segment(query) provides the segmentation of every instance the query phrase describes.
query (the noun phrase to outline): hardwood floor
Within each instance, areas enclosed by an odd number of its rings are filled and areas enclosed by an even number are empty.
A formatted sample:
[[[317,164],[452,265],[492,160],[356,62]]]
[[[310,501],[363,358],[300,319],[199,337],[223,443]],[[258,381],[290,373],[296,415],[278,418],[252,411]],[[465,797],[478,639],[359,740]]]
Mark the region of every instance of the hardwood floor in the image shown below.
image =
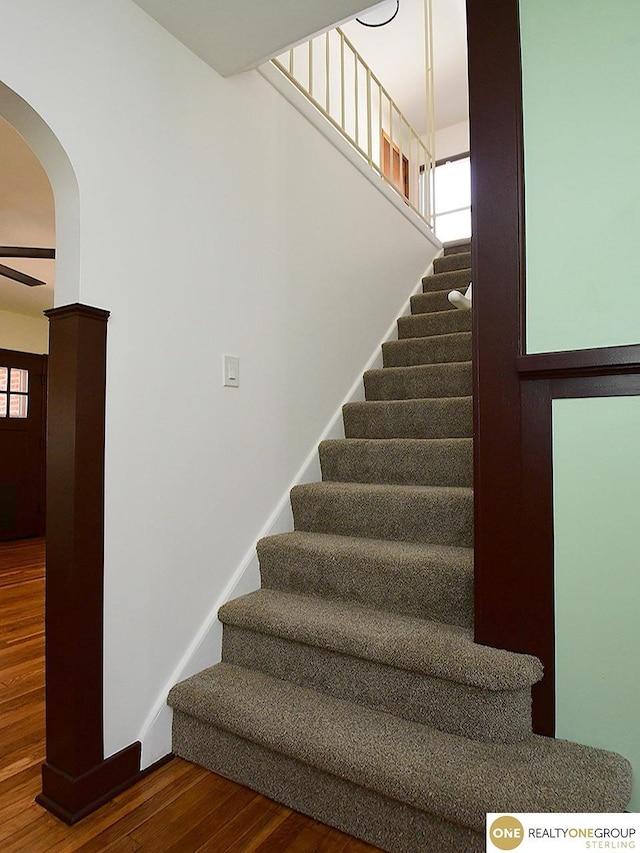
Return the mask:
[[[139,850],[145,853],[288,853],[374,853],[377,849],[299,814],[237,784],[181,760],[173,760],[73,827],[67,827],[33,801],[40,788],[40,765],[44,757],[44,540],[30,540],[0,544],[0,848],[3,853],[134,853]]]

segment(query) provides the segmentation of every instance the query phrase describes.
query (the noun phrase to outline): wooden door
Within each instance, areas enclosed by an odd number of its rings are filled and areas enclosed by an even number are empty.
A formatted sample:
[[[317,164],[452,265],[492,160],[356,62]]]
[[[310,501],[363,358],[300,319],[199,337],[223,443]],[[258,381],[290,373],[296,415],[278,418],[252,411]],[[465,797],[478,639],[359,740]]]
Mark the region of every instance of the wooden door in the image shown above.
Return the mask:
[[[45,421],[47,356],[24,353],[0,349],[0,540],[18,539],[44,535],[45,441]]]
[[[401,192],[409,200],[409,162],[406,156],[402,155],[402,159],[398,146],[394,143],[392,144],[388,135],[382,130],[381,144],[382,146],[382,169],[383,173]]]

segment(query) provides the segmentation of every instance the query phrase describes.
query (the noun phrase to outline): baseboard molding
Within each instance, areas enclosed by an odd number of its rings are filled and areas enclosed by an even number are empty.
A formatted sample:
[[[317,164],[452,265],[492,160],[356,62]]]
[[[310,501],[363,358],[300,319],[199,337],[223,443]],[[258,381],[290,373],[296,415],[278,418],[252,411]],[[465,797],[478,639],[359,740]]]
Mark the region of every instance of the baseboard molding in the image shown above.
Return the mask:
[[[111,799],[140,778],[141,742],[135,742],[79,776],[73,777],[56,767],[46,762],[42,766],[42,793],[36,797],[35,801],[68,825],[73,825]]]
[[[214,665],[221,657],[222,626],[216,615],[221,606],[231,599],[260,588],[260,574],[257,554],[254,543],[231,576],[222,593],[216,601],[160,693],[141,729],[139,738],[142,743],[142,767],[146,766],[170,751],[172,711],[166,704],[166,698],[170,690],[176,683],[205,668]],[[367,370],[382,367],[382,343],[397,339],[397,318],[410,314],[410,297],[422,291],[422,277],[433,273],[433,262],[419,280],[368,360],[358,373],[355,381],[319,436],[314,442],[308,454],[261,530],[257,539],[293,530],[293,519],[290,502],[290,491],[293,486],[321,480],[321,472],[318,454],[318,444],[323,440],[344,438],[342,408],[345,403],[364,401],[363,373]],[[444,254],[441,248],[435,258]]]

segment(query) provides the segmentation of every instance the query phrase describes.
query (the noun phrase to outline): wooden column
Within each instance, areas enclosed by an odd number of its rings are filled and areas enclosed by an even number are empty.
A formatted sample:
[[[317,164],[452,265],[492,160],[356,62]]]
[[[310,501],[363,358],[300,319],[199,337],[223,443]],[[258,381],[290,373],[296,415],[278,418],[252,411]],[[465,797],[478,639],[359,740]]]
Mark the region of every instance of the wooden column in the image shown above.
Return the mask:
[[[103,747],[103,589],[104,567],[104,461],[107,311],[75,303],[45,312],[50,321],[47,457],[46,669],[46,761],[42,769],[43,790],[36,801],[68,823],[74,823],[131,782],[140,769],[140,745],[138,741],[105,761]]]
[[[517,363],[523,351],[524,325],[524,199],[522,107],[519,17],[518,0],[467,0],[472,194],[474,313],[474,437],[475,641],[538,656],[546,667],[543,681],[534,687],[534,730],[544,734],[554,734],[554,630],[553,615],[552,540],[547,515],[538,511],[536,487],[540,450],[530,443],[531,433],[537,433],[541,401],[531,398],[531,387],[523,389]]]

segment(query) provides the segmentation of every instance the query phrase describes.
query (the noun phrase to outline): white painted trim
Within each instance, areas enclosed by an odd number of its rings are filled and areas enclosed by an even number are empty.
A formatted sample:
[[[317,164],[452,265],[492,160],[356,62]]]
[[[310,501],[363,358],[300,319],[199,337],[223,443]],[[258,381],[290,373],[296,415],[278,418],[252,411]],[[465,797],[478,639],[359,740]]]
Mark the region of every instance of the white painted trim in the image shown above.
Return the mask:
[[[321,113],[274,65],[270,62],[255,69],[282,94],[285,99],[322,133],[329,142],[367,178],[373,186],[381,192],[412,225],[439,250],[442,244],[428,226],[388,183],[381,178],[362,156]]]
[[[259,562],[253,545],[234,572],[221,595],[213,606],[158,696],[140,731],[138,738],[142,744],[142,769],[146,768],[171,751],[171,728],[172,712],[166,703],[166,697],[174,685],[204,668],[212,666],[221,659],[222,626],[216,615],[221,606],[231,599],[260,588]],[[294,530],[290,499],[290,492],[294,485],[322,480],[318,452],[318,444],[323,440],[344,438],[342,408],[346,403],[364,401],[363,372],[382,367],[382,343],[397,339],[397,317],[390,326],[373,353],[359,373],[356,380],[316,441],[286,491],[282,496],[259,534],[258,538]],[[410,312],[410,297],[422,291],[422,276],[413,289],[397,316],[407,316]],[[423,275],[433,274],[433,262]],[[435,257],[440,257],[443,253],[442,247]]]

